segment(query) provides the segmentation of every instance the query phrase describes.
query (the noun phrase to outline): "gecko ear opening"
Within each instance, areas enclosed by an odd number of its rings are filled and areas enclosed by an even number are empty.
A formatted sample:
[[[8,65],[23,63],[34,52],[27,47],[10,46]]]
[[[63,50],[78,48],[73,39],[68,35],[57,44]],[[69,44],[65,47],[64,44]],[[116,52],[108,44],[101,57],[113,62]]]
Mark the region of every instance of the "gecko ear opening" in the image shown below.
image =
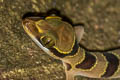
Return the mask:
[[[83,36],[84,32],[84,27],[80,25],[78,26],[74,26],[75,33],[78,44],[80,42]]]

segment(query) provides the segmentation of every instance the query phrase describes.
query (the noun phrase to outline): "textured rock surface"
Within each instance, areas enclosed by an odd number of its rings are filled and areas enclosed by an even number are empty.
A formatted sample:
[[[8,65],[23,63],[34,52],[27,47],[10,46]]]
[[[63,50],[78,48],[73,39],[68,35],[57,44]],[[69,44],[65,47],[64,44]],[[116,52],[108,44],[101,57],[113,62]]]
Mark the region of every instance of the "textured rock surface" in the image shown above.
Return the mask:
[[[85,33],[84,37],[81,42],[86,48],[93,49],[103,49],[115,47],[120,46],[120,4],[119,6],[120,0],[0,0],[0,80],[65,80],[65,76],[64,69],[62,65],[61,61],[53,59],[42,51],[41,51],[39,47],[37,47],[27,35],[24,31],[21,24],[22,18],[23,15],[28,12],[45,12],[52,8],[56,8],[56,9],[60,10],[61,13],[68,16],[73,22],[73,23],[77,23],[81,22],[85,24]],[[79,79],[77,80],[102,80],[100,79],[93,79],[82,77],[78,77]],[[112,79],[115,80],[120,80],[118,79]]]

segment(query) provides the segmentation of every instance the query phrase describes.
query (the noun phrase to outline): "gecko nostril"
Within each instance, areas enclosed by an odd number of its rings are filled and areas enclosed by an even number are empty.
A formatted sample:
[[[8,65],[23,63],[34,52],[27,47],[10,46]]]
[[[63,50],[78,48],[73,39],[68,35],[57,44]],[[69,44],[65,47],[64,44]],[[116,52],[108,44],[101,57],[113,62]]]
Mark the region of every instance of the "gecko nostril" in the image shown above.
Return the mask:
[[[31,22],[27,19],[24,19],[22,22],[22,23],[24,26],[28,26],[30,23]]]

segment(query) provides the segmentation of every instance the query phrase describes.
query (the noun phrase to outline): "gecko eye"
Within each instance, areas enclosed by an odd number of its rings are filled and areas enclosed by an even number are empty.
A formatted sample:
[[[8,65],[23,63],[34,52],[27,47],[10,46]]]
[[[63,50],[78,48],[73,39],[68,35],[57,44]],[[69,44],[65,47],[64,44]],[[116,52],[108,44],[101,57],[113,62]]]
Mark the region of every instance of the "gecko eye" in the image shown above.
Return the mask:
[[[44,36],[40,38],[41,42],[43,45],[44,46],[48,48],[50,48],[54,46],[55,45],[55,41],[50,37],[48,36]]]

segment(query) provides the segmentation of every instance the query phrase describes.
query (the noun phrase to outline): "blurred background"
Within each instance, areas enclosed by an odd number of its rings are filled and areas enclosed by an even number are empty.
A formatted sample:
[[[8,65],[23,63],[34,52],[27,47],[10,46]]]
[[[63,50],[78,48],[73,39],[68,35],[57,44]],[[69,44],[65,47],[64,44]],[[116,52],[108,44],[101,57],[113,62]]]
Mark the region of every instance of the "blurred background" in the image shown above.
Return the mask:
[[[97,49],[102,50],[114,47],[120,46],[120,0],[0,0],[0,80],[65,80],[65,74],[62,62],[51,57],[45,53],[37,46],[34,43],[28,36],[24,31],[21,23],[23,15],[29,12],[46,12],[51,9],[55,9],[59,10],[61,14],[65,15],[70,19],[72,20],[73,24],[80,23],[84,23],[85,25],[85,34],[81,42],[80,43],[89,49]],[[78,75],[77,80],[120,80],[120,79],[93,79],[80,76],[79,77]],[[116,50],[115,52],[120,52],[120,50]]]

